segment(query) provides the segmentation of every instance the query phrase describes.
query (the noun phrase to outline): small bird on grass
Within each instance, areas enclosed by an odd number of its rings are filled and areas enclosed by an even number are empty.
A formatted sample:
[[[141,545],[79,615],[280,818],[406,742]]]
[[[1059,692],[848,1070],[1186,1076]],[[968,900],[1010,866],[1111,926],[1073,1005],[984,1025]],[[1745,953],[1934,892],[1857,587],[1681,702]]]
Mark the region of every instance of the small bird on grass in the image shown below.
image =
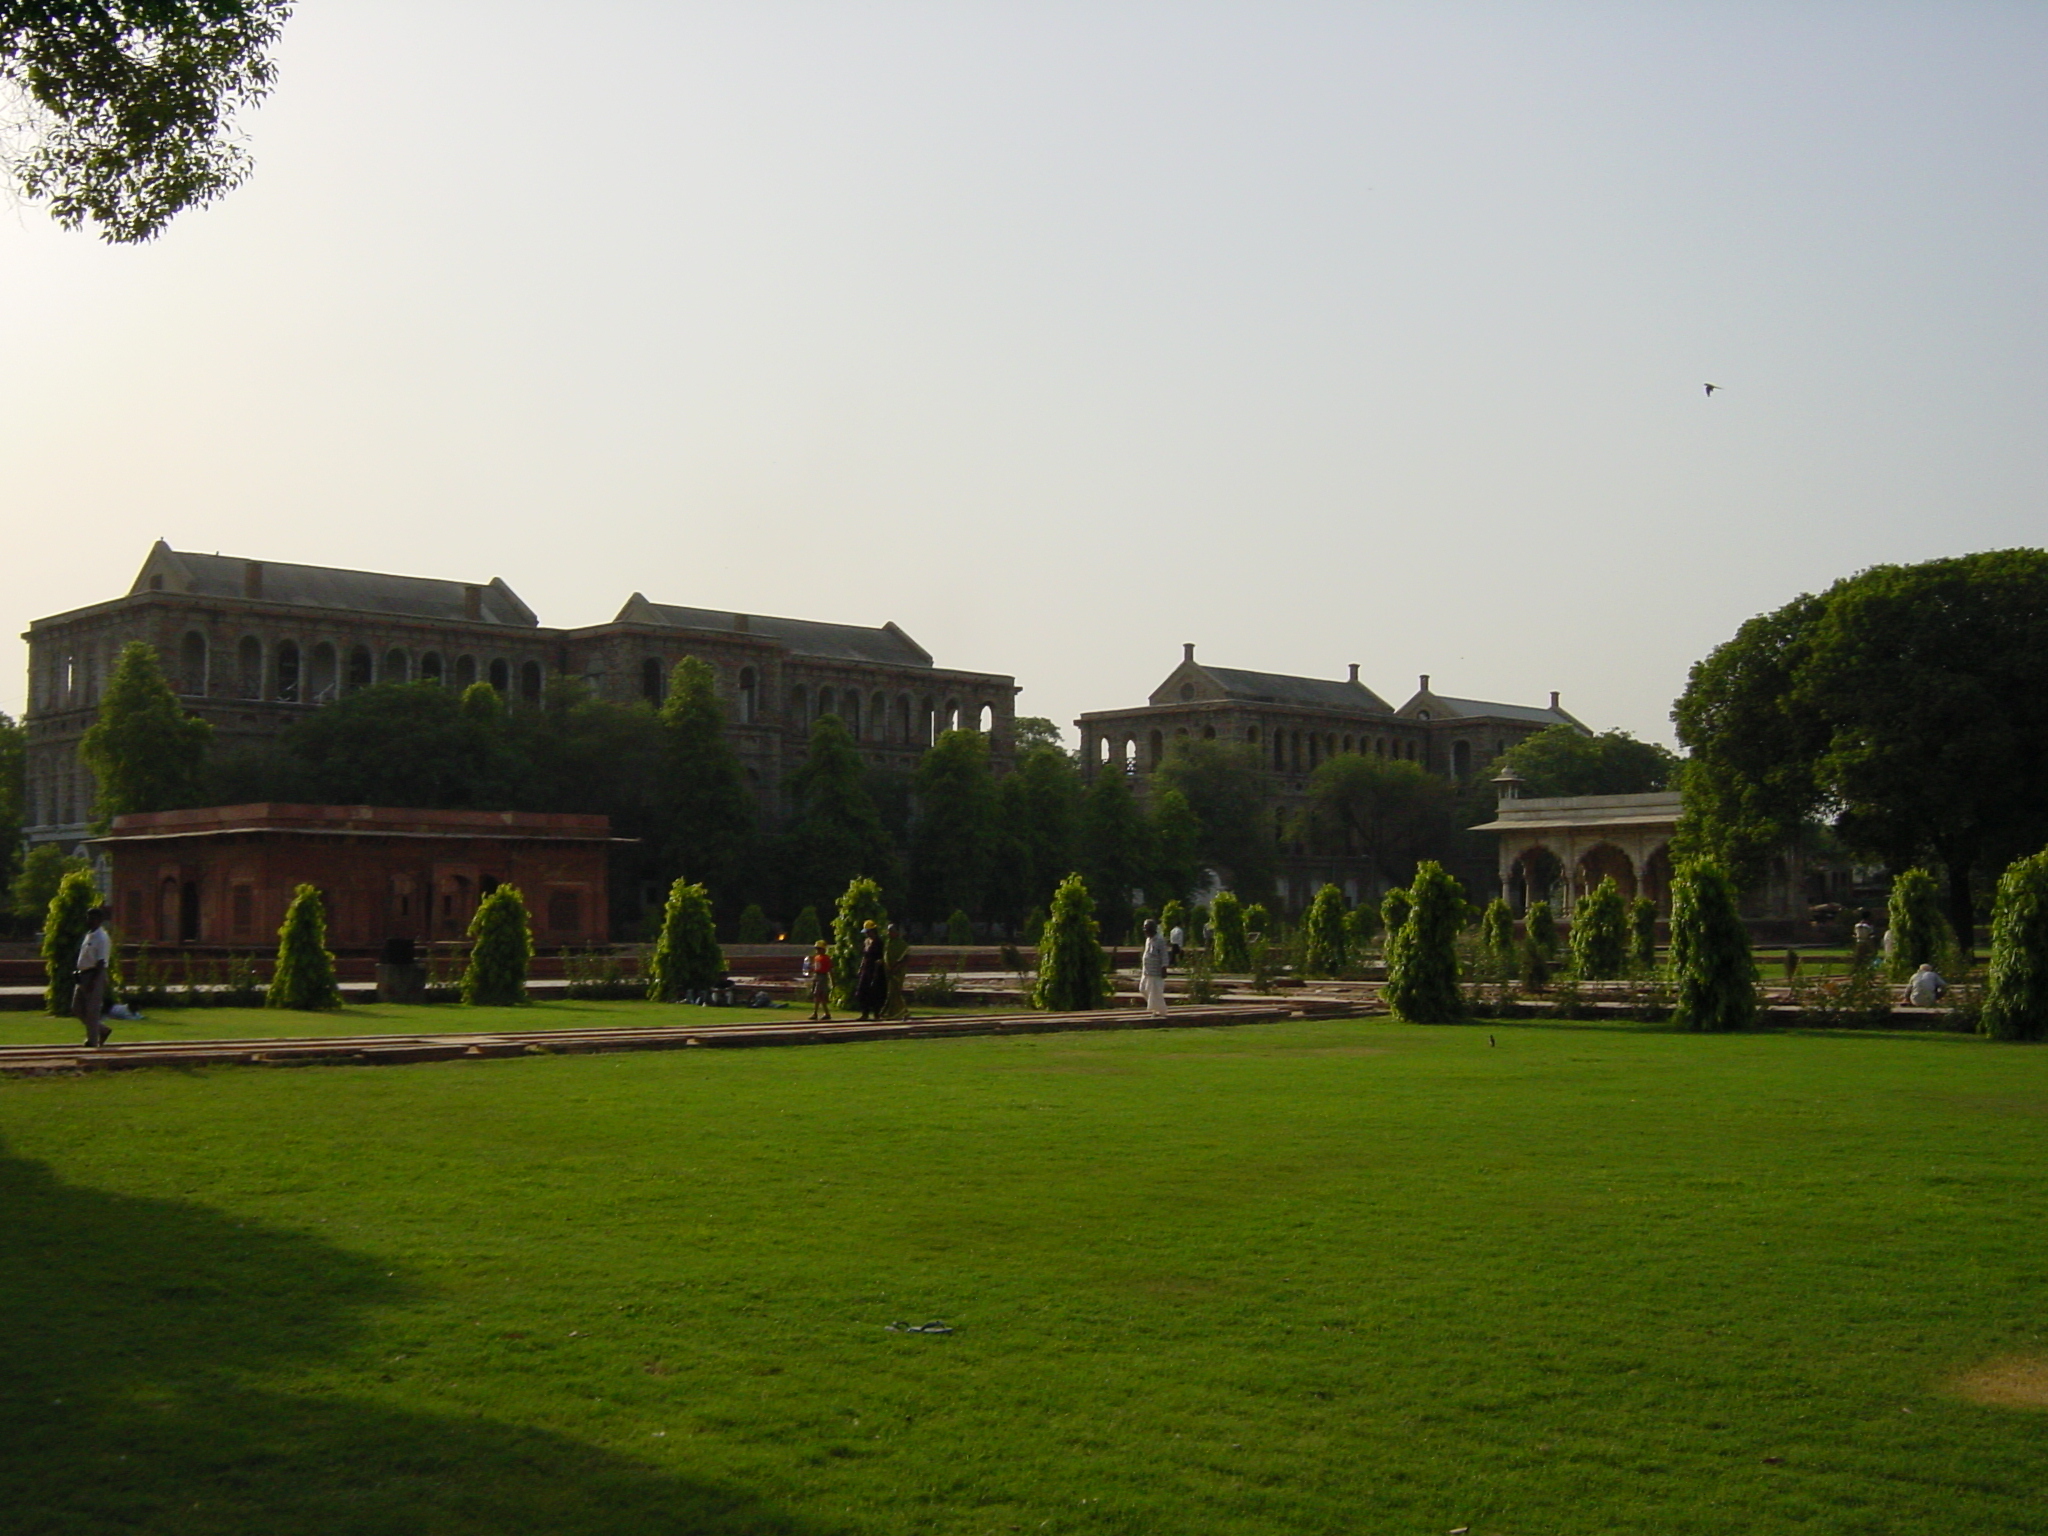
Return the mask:
[[[1493,1035],[1489,1033],[1489,1043],[1490,1047],[1497,1045],[1497,1041]]]

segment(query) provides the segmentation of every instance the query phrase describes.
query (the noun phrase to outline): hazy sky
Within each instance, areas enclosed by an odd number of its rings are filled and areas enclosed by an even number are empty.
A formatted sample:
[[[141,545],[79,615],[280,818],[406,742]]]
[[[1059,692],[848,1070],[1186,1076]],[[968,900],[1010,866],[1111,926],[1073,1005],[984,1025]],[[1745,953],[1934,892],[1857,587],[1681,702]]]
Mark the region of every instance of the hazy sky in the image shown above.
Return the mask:
[[[259,164],[248,186],[136,250],[61,232],[34,206],[0,217],[0,466],[8,526],[0,584],[6,626],[124,592],[154,537],[201,551],[477,580],[502,575],[550,625],[608,620],[626,597],[903,627],[947,665],[1015,673],[1021,711],[1057,718],[1141,702],[1193,640],[1217,664],[1364,680],[1398,704],[1424,671],[1448,694],[1540,703],[1553,687],[1583,720],[1662,739],[1688,666],[1749,616],[1865,565],[2042,541],[2048,460],[2048,6],[2028,4],[964,4],[493,4],[300,0],[273,99],[244,123]],[[0,706],[20,711],[26,648],[15,648]]]

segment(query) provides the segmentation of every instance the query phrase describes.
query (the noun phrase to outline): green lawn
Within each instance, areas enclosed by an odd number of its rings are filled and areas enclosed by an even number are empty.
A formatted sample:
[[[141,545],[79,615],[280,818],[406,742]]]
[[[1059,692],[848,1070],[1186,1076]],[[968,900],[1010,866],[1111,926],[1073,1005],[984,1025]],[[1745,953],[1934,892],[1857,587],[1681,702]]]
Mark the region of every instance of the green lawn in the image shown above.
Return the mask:
[[[1649,1028],[1503,1024],[1431,1029],[1370,1021],[366,1068],[168,1070],[0,1082],[0,1264],[8,1323],[0,1418],[0,1528],[39,1532],[428,1533],[1305,1533],[2029,1533],[2048,1527],[2048,1410],[1980,1405],[1951,1389],[1972,1368],[2048,1354],[2048,1051],[1932,1035],[1685,1036]],[[888,1331],[931,1318],[954,1325],[950,1337]]]
[[[653,1004],[636,1000],[561,1000],[538,1001],[519,1008],[367,1004],[317,1012],[252,1008],[151,1008],[142,1021],[111,1020],[116,1042],[228,1040],[283,1037],[327,1037],[384,1034],[447,1034],[479,1032],[700,1025],[718,1023],[802,1023],[810,1017],[808,1001],[764,1009],[703,1007],[683,1004]],[[0,1046],[81,1042],[84,1030],[75,1020],[22,1011],[0,1013]],[[914,1008],[917,1017],[1016,1010],[1009,1008]],[[833,1018],[851,1020],[857,1013],[838,1009]]]

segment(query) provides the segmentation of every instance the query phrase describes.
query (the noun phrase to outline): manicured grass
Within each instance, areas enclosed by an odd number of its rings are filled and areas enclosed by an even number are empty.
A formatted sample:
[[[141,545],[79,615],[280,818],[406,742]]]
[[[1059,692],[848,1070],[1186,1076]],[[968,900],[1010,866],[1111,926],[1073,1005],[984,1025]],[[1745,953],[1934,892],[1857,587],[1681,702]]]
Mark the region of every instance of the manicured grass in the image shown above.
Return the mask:
[[[2048,1356],[2048,1052],[1931,1035],[1686,1036],[1647,1028],[1503,1024],[1431,1029],[1371,1021],[371,1068],[169,1070],[0,1083],[8,1359],[0,1408],[0,1522],[11,1532],[1184,1533],[1993,1532],[2041,1531],[2048,1412],[1970,1402],[1950,1383],[1987,1360]],[[887,1331],[941,1317],[950,1337]]]
[[[718,1023],[800,1023],[809,1018],[809,1003],[790,1003],[768,1009],[703,1007],[684,1004],[654,1004],[636,1000],[561,1000],[538,1001],[519,1008],[367,1004],[323,1011],[216,1008],[155,1008],[141,1021],[111,1020],[117,1043],[400,1034],[447,1034],[480,1032],[699,1025]],[[75,1020],[25,1012],[0,1012],[0,1046],[80,1042],[84,1031]],[[915,1008],[917,1016],[1016,1009]],[[841,1010],[833,1017],[852,1020],[857,1014]]]

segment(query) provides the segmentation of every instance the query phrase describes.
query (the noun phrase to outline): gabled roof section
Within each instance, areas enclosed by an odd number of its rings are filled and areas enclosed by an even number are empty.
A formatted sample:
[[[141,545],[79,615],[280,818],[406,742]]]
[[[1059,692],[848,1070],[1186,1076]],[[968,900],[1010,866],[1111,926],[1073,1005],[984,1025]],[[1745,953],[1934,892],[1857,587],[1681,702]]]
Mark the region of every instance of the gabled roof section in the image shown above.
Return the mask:
[[[1223,668],[1202,664],[1201,671],[1213,680],[1226,698],[1302,707],[1384,715],[1392,712],[1391,707],[1361,682],[1332,680]]]
[[[793,654],[820,659],[930,668],[934,658],[891,621],[878,628],[657,604],[636,591],[619,612],[614,621],[680,630],[756,636],[787,648]]]
[[[1417,693],[1397,711],[1403,717],[1439,721],[1461,719],[1494,719],[1545,726],[1567,724],[1586,730],[1583,723],[1560,706],[1558,693],[1552,692],[1549,706],[1544,707],[1455,698],[1433,692],[1426,674]]]
[[[538,627],[538,618],[499,577],[483,585],[446,580],[263,561],[177,551],[159,539],[130,589],[131,595],[159,591],[212,599],[243,599],[295,606],[448,621],[464,621],[528,628]]]

